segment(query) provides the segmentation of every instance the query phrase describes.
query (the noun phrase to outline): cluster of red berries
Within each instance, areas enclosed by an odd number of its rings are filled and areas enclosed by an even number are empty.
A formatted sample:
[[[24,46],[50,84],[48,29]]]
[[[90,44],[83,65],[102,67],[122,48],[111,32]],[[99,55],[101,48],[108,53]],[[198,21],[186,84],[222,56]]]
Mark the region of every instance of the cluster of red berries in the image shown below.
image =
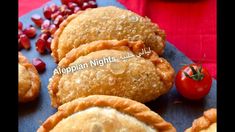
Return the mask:
[[[48,6],[43,7],[43,12],[44,18],[38,14],[31,15],[31,19],[38,28],[39,26],[41,32],[37,39],[35,44],[36,46],[36,50],[41,54],[50,53],[51,51],[51,44],[53,37],[53,35],[59,27],[59,26],[62,22],[64,20],[70,15],[75,13],[81,10],[84,10],[88,8],[96,8],[97,6],[96,1],[94,0],[61,0],[62,5],[59,6],[53,3]],[[31,47],[30,38],[34,38],[36,35],[36,30],[35,26],[31,25],[29,27],[23,28],[23,23],[19,21],[18,24],[18,49],[20,50],[23,48],[28,50]],[[38,70],[42,71],[42,69],[45,69],[45,64],[41,59],[37,58],[35,58],[34,60],[33,58],[33,63],[37,69]]]

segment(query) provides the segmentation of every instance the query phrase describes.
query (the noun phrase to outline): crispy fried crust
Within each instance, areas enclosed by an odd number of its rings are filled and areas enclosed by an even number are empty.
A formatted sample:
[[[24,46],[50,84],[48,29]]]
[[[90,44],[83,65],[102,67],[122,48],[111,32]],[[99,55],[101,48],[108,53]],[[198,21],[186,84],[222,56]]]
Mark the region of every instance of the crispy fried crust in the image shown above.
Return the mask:
[[[38,132],[48,132],[51,130],[62,120],[77,112],[85,110],[88,108],[93,107],[110,107],[116,109],[116,110],[121,112],[132,116],[152,127],[156,129],[160,132],[176,132],[176,130],[171,124],[167,122],[163,119],[156,113],[152,111],[147,107],[145,105],[135,101],[125,98],[118,97],[114,96],[98,95],[92,95],[85,98],[80,98],[67,103],[59,107],[57,112],[53,115],[48,118],[40,127],[37,131]]]
[[[165,32],[159,28],[157,24],[152,23],[148,18],[144,18],[130,11],[117,8],[115,7],[109,6],[107,7],[101,7],[79,12],[76,14],[71,15],[65,20],[60,24],[59,28],[54,35],[51,46],[52,52],[51,54],[55,61],[55,62],[59,62],[72,48],[77,47],[83,44],[98,40],[107,40],[118,39],[116,40],[128,39],[132,41],[140,40],[144,41],[147,46],[151,47],[156,53],[160,55],[163,53],[165,45]]]
[[[31,85],[28,91],[23,95],[18,93],[18,101],[22,103],[31,101],[35,99],[38,95],[40,90],[40,78],[38,73],[35,67],[28,61],[26,57],[24,57],[19,51],[18,56],[18,63],[22,66],[26,68],[30,75],[30,85]],[[18,88],[18,90],[20,90],[23,88]],[[19,79],[21,76],[22,75],[19,75]]]
[[[159,78],[160,77],[159,81],[163,82],[163,87],[160,88],[162,89],[158,89],[151,87],[149,87],[144,96],[138,92],[138,93],[131,91],[127,91],[127,90],[122,92],[120,89],[115,91],[115,90],[111,93],[107,94],[131,98],[141,102],[147,102],[156,98],[163,94],[167,93],[169,91],[173,84],[174,80],[174,70],[171,66],[165,59],[161,58],[159,58],[157,54],[153,51],[152,50],[150,55],[143,56],[147,61],[151,60],[149,64],[154,65],[156,71],[152,75],[158,74]],[[121,51],[130,51],[134,53],[138,53],[141,49],[145,47],[144,43],[141,41],[137,41],[133,42],[126,40],[119,41],[117,40],[98,40],[100,41],[95,41],[91,43],[82,45],[72,50],[67,54],[65,58],[62,59],[58,65],[59,68],[67,67],[72,63],[78,58],[82,56],[85,56],[92,52],[109,49],[107,50],[109,50],[113,49]],[[62,100],[61,96],[58,96],[59,87],[58,89],[58,87],[61,79],[63,75],[61,74],[54,74],[50,80],[48,87],[48,89],[51,99],[51,104],[53,107],[57,107],[61,105],[66,102],[70,101],[72,99],[67,99],[66,101]],[[145,64],[142,70],[149,67],[150,65]],[[105,89],[101,87],[97,89],[105,90]],[[142,86],[138,86],[139,89],[142,89]],[[86,92],[89,96],[91,93]],[[101,53],[105,55],[105,52]],[[102,93],[106,92],[108,91],[103,91]],[[70,93],[72,92],[71,90]],[[76,97],[78,96],[77,94]]]
[[[217,119],[216,108],[212,108],[204,112],[202,117],[199,118],[194,120],[192,125],[193,126],[185,130],[185,132],[198,132],[204,129],[206,129],[211,126],[214,122],[215,124]]]
[[[59,38],[62,33],[64,29],[69,23],[69,22],[75,18],[84,11],[80,11],[75,14],[73,14],[67,17],[66,20],[63,21],[59,26],[59,27],[53,35],[52,43],[51,44],[51,48],[52,52],[51,54],[55,61],[56,62],[58,63],[59,61],[57,49],[58,49]],[[89,10],[88,8],[87,10]]]

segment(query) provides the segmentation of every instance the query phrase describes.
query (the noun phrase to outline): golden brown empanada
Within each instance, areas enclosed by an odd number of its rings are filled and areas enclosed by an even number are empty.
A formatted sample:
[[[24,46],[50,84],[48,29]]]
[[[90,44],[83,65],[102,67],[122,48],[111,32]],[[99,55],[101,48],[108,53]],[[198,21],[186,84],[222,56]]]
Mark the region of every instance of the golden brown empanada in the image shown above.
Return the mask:
[[[59,27],[54,36],[51,47],[52,51],[52,55],[56,62],[59,62],[72,48],[77,47],[83,44],[98,40],[110,40],[115,39],[119,40],[128,39],[132,41],[142,40],[148,46],[152,48],[158,55],[162,54],[165,46],[165,34],[163,30],[159,29],[158,25],[151,22],[150,19],[142,17],[130,11],[111,6],[106,7],[101,7],[93,9],[88,9],[84,11],[79,12],[68,17]]]
[[[164,59],[159,57],[155,52],[150,50],[150,53],[142,56],[138,56],[140,51],[145,48],[144,42],[140,41],[131,42],[127,40],[117,41],[119,40],[100,40],[85,44],[80,46],[70,51],[60,62],[54,72],[54,74],[50,80],[48,87],[52,106],[57,107],[63,104],[79,97],[85,97],[89,95],[99,94],[104,95],[112,95],[130,98],[131,99],[142,102],[147,102],[157,98],[161,95],[167,93],[172,87],[174,80],[174,70],[170,64]],[[131,57],[125,59],[126,56]],[[111,61],[115,59],[119,61]],[[110,62],[107,61],[110,57]],[[95,63],[92,66],[91,62]],[[89,65],[87,67],[83,64]]]
[[[26,57],[24,57],[19,51],[18,56],[18,101],[21,102],[28,102],[33,100],[38,96],[40,88],[40,78],[38,73],[35,67],[28,61]]]
[[[161,117],[156,113],[152,111],[147,107],[145,105],[135,101],[125,98],[118,97],[114,96],[98,95],[92,95],[87,97],[74,100],[63,105],[58,108],[58,112],[48,118],[40,127],[37,132],[94,132],[153,132],[176,132],[176,130],[171,124],[167,122]]]
[[[203,116],[199,118],[194,120],[192,125],[193,126],[185,130],[185,132],[216,132],[217,130],[217,115],[216,108],[212,108],[204,112]]]

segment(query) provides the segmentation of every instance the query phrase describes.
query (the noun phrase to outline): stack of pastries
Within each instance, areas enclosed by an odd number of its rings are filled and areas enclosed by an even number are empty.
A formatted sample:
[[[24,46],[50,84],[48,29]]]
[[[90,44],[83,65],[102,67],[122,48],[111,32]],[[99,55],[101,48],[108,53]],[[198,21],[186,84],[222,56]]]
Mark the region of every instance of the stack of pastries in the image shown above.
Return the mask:
[[[174,79],[174,70],[168,61],[159,56],[164,52],[165,44],[165,33],[157,25],[153,23],[147,18],[142,17],[130,11],[110,6],[111,7],[102,7],[94,9],[89,9],[70,16],[62,23],[54,35],[51,47],[52,51],[52,56],[58,65],[49,81],[48,89],[53,107],[58,108],[58,112],[47,119],[37,131],[86,131],[90,132],[97,131],[144,131],[176,132],[175,128],[169,123],[164,120],[157,114],[152,111],[143,104],[141,104],[155,99],[169,91],[173,85]],[[64,70],[68,72],[60,72]]]
[[[40,132],[72,132],[70,131],[101,132],[119,131],[126,132],[175,132],[176,130],[171,123],[167,122],[156,113],[152,111],[142,103],[153,100],[166,93],[172,88],[174,80],[174,70],[170,63],[165,59],[160,57],[164,51],[165,45],[165,32],[159,28],[157,24],[152,23],[148,18],[140,16],[130,11],[110,6],[108,7],[101,7],[78,12],[70,16],[60,24],[59,28],[53,36],[54,38],[51,45],[52,52],[52,56],[58,65],[49,81],[48,88],[52,106],[59,109],[57,112],[46,120],[37,131]],[[38,87],[32,86],[22,91],[19,85],[19,100],[26,96],[29,101],[38,95],[40,81],[36,73],[30,74],[32,79],[38,83]],[[20,65],[18,69],[23,70],[22,65],[22,61],[19,61]],[[35,71],[32,67],[30,71]],[[19,83],[22,84],[27,82]]]
[[[54,36],[51,47],[54,60],[58,62],[58,66],[50,80],[48,87],[53,107],[57,107],[65,103],[80,97],[84,97],[97,94],[102,95],[111,95],[129,98],[143,103],[155,99],[161,95],[167,93],[172,87],[174,79],[174,70],[170,64],[165,59],[158,56],[163,53],[165,45],[165,33],[157,25],[153,23],[147,18],[142,17],[130,11],[110,6],[108,7],[102,7],[94,9],[89,9],[70,16],[60,25]],[[81,68],[83,70],[77,70],[74,72],[62,74],[58,74],[58,70],[89,63],[91,61],[96,61],[103,60],[106,58],[112,58],[107,64],[100,66]],[[146,54],[138,54],[147,48],[151,50]],[[120,58],[127,55],[132,57],[124,60]]]

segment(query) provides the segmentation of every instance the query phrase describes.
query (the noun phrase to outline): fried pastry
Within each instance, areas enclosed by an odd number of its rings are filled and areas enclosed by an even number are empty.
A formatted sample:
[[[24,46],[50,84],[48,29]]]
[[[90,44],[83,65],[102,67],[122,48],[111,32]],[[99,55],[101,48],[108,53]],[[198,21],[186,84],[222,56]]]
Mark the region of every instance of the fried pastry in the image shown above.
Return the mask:
[[[166,122],[163,118],[156,113],[152,111],[147,107],[145,105],[135,101],[125,98],[118,97],[114,96],[100,95],[92,95],[87,97],[74,100],[63,105],[58,108],[58,112],[48,118],[40,127],[37,132],[94,132],[112,132],[110,131],[117,132],[176,132],[176,130],[171,123]]]
[[[40,78],[38,73],[35,67],[29,62],[25,56],[23,56],[19,51],[18,56],[18,101],[23,103],[24,102],[28,102],[33,100],[38,96],[40,88]]]
[[[194,120],[192,125],[193,126],[185,130],[185,132],[216,132],[217,130],[216,131],[217,125],[217,118],[216,109],[214,108],[212,108],[204,112],[203,116],[199,118]]]
[[[158,54],[162,54],[165,46],[165,32],[160,29],[158,25],[151,22],[150,19],[142,17],[130,11],[111,6],[106,7],[101,7],[92,9],[88,9],[84,11],[79,12],[70,16],[64,21],[60,25],[54,36],[51,47],[52,51],[52,55],[56,62],[59,62],[72,48],[77,47],[83,44],[98,40],[111,40],[115,39],[120,40],[127,39],[133,41],[141,40]]]
[[[76,98],[97,94],[102,95],[112,95],[126,97],[141,102],[147,102],[155,99],[161,95],[167,93],[172,87],[174,80],[174,70],[170,64],[164,59],[159,57],[154,51],[150,50],[149,54],[141,55],[137,54],[145,48],[143,41],[133,41],[124,40],[120,41],[116,40],[100,40],[79,46],[70,51],[60,62],[54,72],[54,74],[49,81],[48,89],[51,99],[51,103],[53,107],[57,107]]]

